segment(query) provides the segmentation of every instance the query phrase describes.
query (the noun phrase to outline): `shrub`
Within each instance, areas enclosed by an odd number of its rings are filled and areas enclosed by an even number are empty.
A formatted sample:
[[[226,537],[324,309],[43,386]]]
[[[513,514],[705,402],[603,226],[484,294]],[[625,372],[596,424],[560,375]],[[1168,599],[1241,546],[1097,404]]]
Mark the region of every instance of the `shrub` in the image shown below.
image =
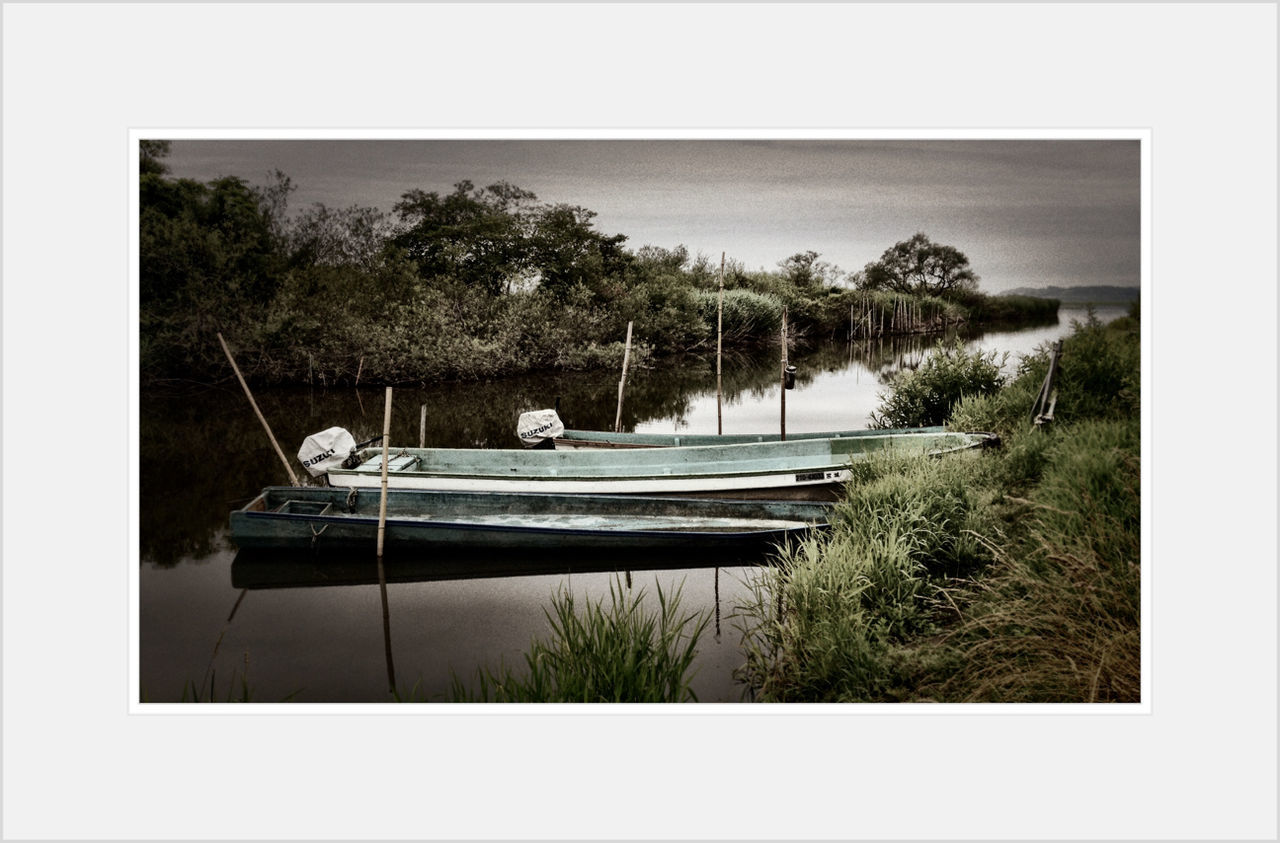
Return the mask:
[[[880,429],[940,425],[948,419],[954,405],[967,395],[981,395],[995,393],[1003,384],[1005,379],[1001,372],[1004,358],[997,362],[995,352],[968,351],[958,339],[949,344],[940,341],[917,370],[898,372],[891,383],[889,393],[881,393],[881,410],[871,416],[872,427]]]

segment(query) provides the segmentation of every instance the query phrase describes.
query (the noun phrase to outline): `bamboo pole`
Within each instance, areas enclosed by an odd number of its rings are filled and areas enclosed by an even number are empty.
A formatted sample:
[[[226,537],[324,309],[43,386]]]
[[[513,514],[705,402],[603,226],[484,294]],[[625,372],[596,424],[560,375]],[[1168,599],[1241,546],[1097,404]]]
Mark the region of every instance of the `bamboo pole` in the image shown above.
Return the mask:
[[[724,288],[724,275],[725,253],[722,251],[722,260],[720,269],[718,309],[717,316],[717,354],[716,363],[717,385],[717,434],[722,435],[722,323]]]
[[[427,408],[427,404],[422,404],[420,414],[420,435],[419,448],[425,448],[425,440],[426,424]]]
[[[359,362],[354,385],[357,387],[359,383],[362,372],[364,357],[362,354]]]
[[[262,424],[293,485],[296,486],[301,485],[299,481],[273,434],[264,416],[256,403],[248,386],[236,363],[234,358],[222,334],[218,331],[217,335],[226,356],[255,413]]]
[[[780,441],[786,441],[786,369],[788,364],[787,345],[787,310],[785,306],[782,314],[781,337],[781,369],[780,392]]]
[[[389,436],[390,432],[392,404],[392,388],[387,386],[385,397],[382,465],[381,466],[381,491],[377,540],[377,567],[382,613],[385,657],[388,674],[389,689],[392,694],[396,693],[396,686],[391,644],[389,609],[384,562],[383,562],[388,489]]]
[[[629,321],[627,328],[627,333],[621,379],[619,383],[617,409],[615,424],[615,432],[621,432],[621,418],[624,395],[631,343],[633,323]]]
[[[391,643],[389,612],[389,604],[387,595],[385,569],[381,555],[377,560],[377,564],[382,611],[385,658],[387,669],[390,694],[396,694],[396,684]]]
[[[392,388],[387,386],[385,400],[383,442],[383,450],[381,468],[381,492],[377,541],[377,556],[380,561],[383,557],[388,488],[388,473],[389,439],[391,420],[392,396]]]

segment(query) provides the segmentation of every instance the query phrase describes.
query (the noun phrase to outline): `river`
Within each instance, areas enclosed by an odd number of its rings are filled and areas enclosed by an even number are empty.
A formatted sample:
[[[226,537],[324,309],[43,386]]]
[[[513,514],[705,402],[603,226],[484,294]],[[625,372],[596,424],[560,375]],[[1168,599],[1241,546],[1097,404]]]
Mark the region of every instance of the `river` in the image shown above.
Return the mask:
[[[614,572],[608,560],[510,575],[509,568],[473,554],[445,559],[387,560],[389,648],[373,557],[331,564],[239,557],[227,533],[227,515],[266,486],[289,482],[239,386],[231,379],[219,385],[144,390],[141,399],[139,641],[140,698],[145,702],[240,698],[247,688],[254,702],[335,703],[387,702],[390,670],[404,698],[446,702],[455,677],[474,687],[476,667],[523,666],[523,655],[533,637],[546,637],[552,596],[564,590],[580,601],[608,599],[610,587],[682,592],[681,607],[713,618],[699,648],[692,688],[701,702],[740,702],[745,691],[732,674],[743,661],[734,610],[749,598],[755,567],[699,567],[697,561],[664,559]],[[536,374],[490,382],[395,389],[391,443],[401,446],[419,443],[420,406],[428,407],[426,445],[445,447],[518,447],[514,422],[520,411],[560,405],[560,415],[571,429],[611,429],[616,411],[618,372]],[[901,366],[918,364],[936,338],[915,337],[865,344],[828,343],[791,357],[798,370],[796,389],[786,392],[788,432],[866,427],[886,377]],[[623,413],[624,428],[647,432],[716,432],[715,359],[688,359],[629,374]],[[257,389],[254,396],[289,457],[310,433],[338,424],[362,440],[381,433],[385,391],[383,389]],[[777,353],[724,360],[723,428],[726,433],[776,430],[780,421]],[[1007,369],[1012,373],[1020,356],[1070,332],[1072,320],[1086,318],[1083,310],[1063,307],[1058,323],[1015,331],[990,331],[967,339],[970,346],[1010,354]],[[1126,306],[1102,306],[1096,314],[1104,322],[1125,314]]]

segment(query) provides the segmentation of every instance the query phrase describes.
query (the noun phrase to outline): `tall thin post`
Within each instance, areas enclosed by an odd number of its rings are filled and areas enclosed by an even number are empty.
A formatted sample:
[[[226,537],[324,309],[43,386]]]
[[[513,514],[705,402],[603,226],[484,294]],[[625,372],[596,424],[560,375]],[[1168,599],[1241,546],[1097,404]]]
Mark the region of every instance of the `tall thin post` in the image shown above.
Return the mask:
[[[273,447],[285,468],[293,486],[300,485],[298,479],[273,434],[264,416],[256,403],[248,386],[239,369],[223,336],[218,331],[217,336],[227,358],[254,411],[265,430]]]
[[[391,643],[389,611],[383,555],[384,548],[388,490],[389,437],[390,433],[392,404],[392,388],[387,386],[385,397],[383,448],[381,471],[381,491],[377,540],[377,566],[382,612],[385,657],[388,675],[389,689],[393,695],[396,691],[396,685]]]
[[[719,281],[719,294],[717,320],[717,354],[716,363],[717,385],[717,431],[718,435],[722,434],[722,322],[724,287],[724,273],[725,253],[722,251],[722,258]]]
[[[383,443],[383,451],[381,465],[381,492],[377,541],[377,556],[380,561],[383,556],[387,504],[388,484],[389,439],[391,420],[392,396],[392,388],[387,386],[385,400]]]
[[[621,432],[621,417],[631,343],[633,323],[629,321],[627,328],[627,334],[621,378],[619,383],[618,392],[617,412],[615,423],[615,432]]]
[[[787,336],[787,309],[784,305],[782,314],[781,337],[781,369],[780,392],[780,440],[785,442],[786,436],[786,370],[788,363]]]
[[[426,417],[427,415],[427,404],[421,405],[420,418],[420,435],[419,448],[425,448]]]

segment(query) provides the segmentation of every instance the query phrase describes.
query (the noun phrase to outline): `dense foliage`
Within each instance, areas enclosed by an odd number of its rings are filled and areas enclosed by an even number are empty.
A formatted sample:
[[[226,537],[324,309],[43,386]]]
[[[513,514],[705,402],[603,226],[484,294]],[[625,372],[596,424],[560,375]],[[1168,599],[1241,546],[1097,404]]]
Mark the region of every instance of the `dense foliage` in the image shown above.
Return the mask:
[[[248,378],[265,382],[400,383],[484,378],[546,368],[575,369],[618,363],[628,322],[633,322],[638,358],[714,348],[721,267],[681,246],[628,248],[626,235],[597,231],[594,212],[576,205],[540,203],[533,193],[503,181],[483,188],[462,180],[448,194],[407,189],[389,214],[367,207],[330,208],[319,204],[290,213],[291,181],[278,171],[265,187],[231,176],[204,183],[169,177],[165,163],[166,141],[148,141],[140,147],[141,364],[143,380],[221,377],[228,371],[215,335],[221,333],[232,343]],[[903,275],[901,283],[870,282],[860,274],[850,279],[811,250],[780,260],[777,271],[749,272],[732,259],[724,265],[724,343],[729,349],[775,344],[784,311],[794,340],[939,331],[958,322],[976,320],[984,307],[1053,318],[1057,302],[991,304],[995,299],[975,293],[963,254],[917,235],[910,255],[886,267]]]

